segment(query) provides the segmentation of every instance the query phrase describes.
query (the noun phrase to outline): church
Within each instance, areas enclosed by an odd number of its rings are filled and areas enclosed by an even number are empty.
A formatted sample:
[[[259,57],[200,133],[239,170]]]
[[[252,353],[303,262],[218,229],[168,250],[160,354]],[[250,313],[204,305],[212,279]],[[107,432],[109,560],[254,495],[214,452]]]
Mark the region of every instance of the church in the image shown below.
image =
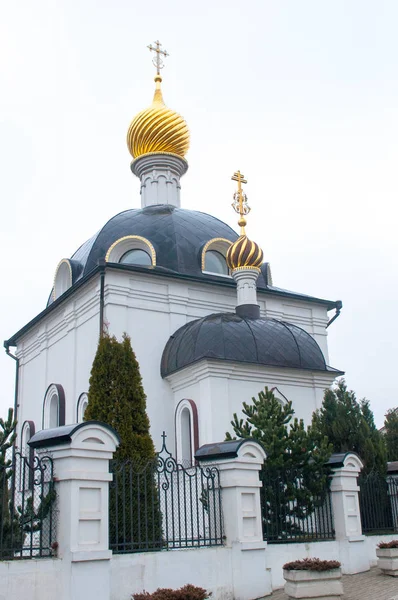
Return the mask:
[[[188,171],[187,154],[190,141],[188,126],[180,115],[167,107],[163,99],[161,70],[165,53],[157,41],[154,46],[155,88],[152,104],[134,117],[127,132],[127,145],[132,158],[131,171],[140,181],[140,196],[137,206],[115,215],[101,229],[81,245],[70,258],[54,257],[55,275],[49,300],[43,311],[4,342],[6,352],[16,358],[17,370],[15,400],[19,447],[24,451],[30,438],[39,430],[82,421],[87,403],[90,372],[101,332],[105,330],[119,339],[127,332],[140,365],[154,444],[159,448],[163,430],[167,434],[169,448],[183,464],[191,464],[199,446],[224,439],[234,412],[240,413],[243,401],[248,401],[266,386],[273,388],[280,401],[292,400],[296,415],[308,423],[314,410],[321,406],[324,392],[342,372],[329,366],[327,328],[340,312],[343,304],[282,289],[273,285],[270,266],[264,259],[261,247],[247,236],[246,229],[250,231],[249,204],[244,189],[246,181],[240,170],[232,174],[236,187],[232,205],[237,214],[239,233],[212,215],[183,208],[181,181]],[[254,197],[251,201],[254,213],[257,201]]]

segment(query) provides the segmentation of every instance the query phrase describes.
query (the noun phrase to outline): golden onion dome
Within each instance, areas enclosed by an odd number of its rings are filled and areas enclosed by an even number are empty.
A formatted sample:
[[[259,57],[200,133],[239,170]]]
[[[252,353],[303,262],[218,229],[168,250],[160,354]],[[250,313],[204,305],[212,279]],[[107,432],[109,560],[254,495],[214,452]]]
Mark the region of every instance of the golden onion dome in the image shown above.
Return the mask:
[[[263,261],[263,251],[254,241],[249,240],[247,236],[243,233],[229,248],[226,255],[226,261],[230,270],[243,269],[255,269],[260,270],[260,267]]]
[[[166,107],[163,100],[161,88],[162,77],[159,74],[155,76],[156,87],[152,105],[148,108],[138,113],[131,123],[127,135],[127,142],[130,153],[135,158],[150,153],[173,153],[183,158],[189,149],[190,134],[186,123],[182,116]]]

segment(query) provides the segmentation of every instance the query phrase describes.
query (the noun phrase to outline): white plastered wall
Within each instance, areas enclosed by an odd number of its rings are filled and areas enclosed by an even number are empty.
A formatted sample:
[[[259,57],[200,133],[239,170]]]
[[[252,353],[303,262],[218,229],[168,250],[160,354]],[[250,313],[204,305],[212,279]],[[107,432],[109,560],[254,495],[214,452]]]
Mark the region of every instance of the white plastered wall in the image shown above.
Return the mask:
[[[125,331],[129,334],[141,369],[154,442],[159,447],[161,433],[166,430],[169,450],[174,450],[174,411],[177,400],[188,396],[196,401],[198,394],[187,390],[175,394],[167,381],[162,380],[160,373],[160,361],[165,344],[171,335],[188,321],[218,312],[233,312],[236,304],[236,289],[147,274],[107,268],[105,280],[105,322],[110,333],[120,338]],[[27,332],[19,341],[17,354],[20,359],[20,379],[18,421],[21,427],[25,420],[34,420],[37,432],[42,426],[42,404],[47,387],[52,383],[62,384],[65,392],[66,406],[66,423],[76,422],[76,406],[80,394],[88,390],[90,372],[98,341],[100,290],[98,276],[80,288]],[[200,443],[222,439],[233,411],[238,410],[243,400],[247,400],[266,385],[277,385],[285,395],[295,402],[297,414],[308,420],[313,408],[322,397],[324,388],[331,383],[330,379],[308,383],[279,368],[279,376],[264,377],[264,373],[251,374],[245,381],[245,371],[223,379],[220,375],[201,380],[199,393],[204,411],[217,423],[220,411],[224,413],[219,425],[200,424],[207,437],[203,439],[199,430]],[[317,303],[292,300],[259,293],[259,301],[262,316],[284,319],[300,326],[313,335],[327,357],[326,326],[328,318],[326,307]],[[229,405],[214,404],[209,397],[217,397],[218,393],[230,396]]]
[[[283,401],[282,393],[288,400],[292,400],[296,415],[304,420],[307,425],[311,422],[312,413],[321,406],[325,389],[331,385],[334,379],[333,374],[292,369],[271,368],[239,363],[228,363],[220,361],[202,360],[171,375],[167,378],[174,393],[174,407],[184,398],[193,399],[198,408],[200,445],[212,442],[223,441],[227,430],[232,433],[230,423],[234,412],[242,416],[242,402],[250,403],[253,396],[257,397],[258,393],[266,386],[270,388],[277,387],[276,395]]]

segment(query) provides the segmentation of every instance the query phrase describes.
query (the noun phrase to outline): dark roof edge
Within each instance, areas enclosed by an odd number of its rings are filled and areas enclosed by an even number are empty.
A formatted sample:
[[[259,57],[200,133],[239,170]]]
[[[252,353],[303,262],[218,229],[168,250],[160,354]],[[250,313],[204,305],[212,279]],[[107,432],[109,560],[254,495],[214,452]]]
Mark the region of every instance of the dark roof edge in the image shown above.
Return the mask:
[[[59,306],[75,292],[93,277],[104,269],[109,268],[116,270],[129,271],[142,273],[147,275],[151,273],[162,277],[166,277],[222,287],[233,288],[237,286],[233,280],[225,280],[221,281],[216,275],[203,278],[167,270],[160,267],[151,268],[115,263],[106,263],[106,266],[98,266],[88,273],[67,290],[62,296],[53,302],[7,340],[3,344],[5,348],[14,347],[19,339],[45,316]],[[271,295],[305,301],[308,302],[326,305],[328,311],[336,308],[336,301],[331,301],[284,290],[277,290],[269,286],[265,288],[257,288],[258,295]]]
[[[180,367],[166,374],[161,374],[162,380],[193,365],[203,360],[228,363],[236,363],[240,365],[254,365],[267,368],[284,369],[284,370],[289,369],[315,373],[317,373],[333,375],[334,377],[343,376],[345,372],[331,367],[324,369],[317,369],[302,367],[294,367],[290,366],[274,365],[256,362],[242,361],[234,360],[225,358],[209,357],[203,356],[198,358],[186,365]]]

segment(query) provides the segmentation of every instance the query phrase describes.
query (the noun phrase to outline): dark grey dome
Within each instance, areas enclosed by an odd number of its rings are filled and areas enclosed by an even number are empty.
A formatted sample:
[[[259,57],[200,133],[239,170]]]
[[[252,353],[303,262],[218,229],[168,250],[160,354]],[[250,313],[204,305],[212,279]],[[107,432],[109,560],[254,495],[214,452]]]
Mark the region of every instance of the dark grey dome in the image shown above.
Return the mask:
[[[204,358],[265,365],[269,366],[293,368],[321,371],[329,371],[322,352],[316,341],[304,330],[292,324],[268,318],[253,319],[240,317],[232,313],[223,313],[210,315],[188,323],[176,331],[167,342],[162,356],[161,367],[161,376],[165,377],[178,370]]]
[[[216,276],[203,273],[201,269],[201,255],[203,247],[210,240],[216,238],[224,238],[233,242],[238,238],[238,234],[229,226],[215,217],[205,213],[180,208],[170,205],[154,205],[139,209],[132,209],[119,213],[108,221],[102,229],[80,247],[71,258],[75,265],[73,276],[73,284],[96,268],[100,260],[104,260],[108,250],[112,244],[124,236],[133,235],[141,236],[149,240],[154,247],[156,254],[156,267],[149,267],[156,271],[166,270],[172,272],[194,276],[209,280],[214,281]],[[259,288],[266,288],[267,267],[265,263],[257,283]]]

